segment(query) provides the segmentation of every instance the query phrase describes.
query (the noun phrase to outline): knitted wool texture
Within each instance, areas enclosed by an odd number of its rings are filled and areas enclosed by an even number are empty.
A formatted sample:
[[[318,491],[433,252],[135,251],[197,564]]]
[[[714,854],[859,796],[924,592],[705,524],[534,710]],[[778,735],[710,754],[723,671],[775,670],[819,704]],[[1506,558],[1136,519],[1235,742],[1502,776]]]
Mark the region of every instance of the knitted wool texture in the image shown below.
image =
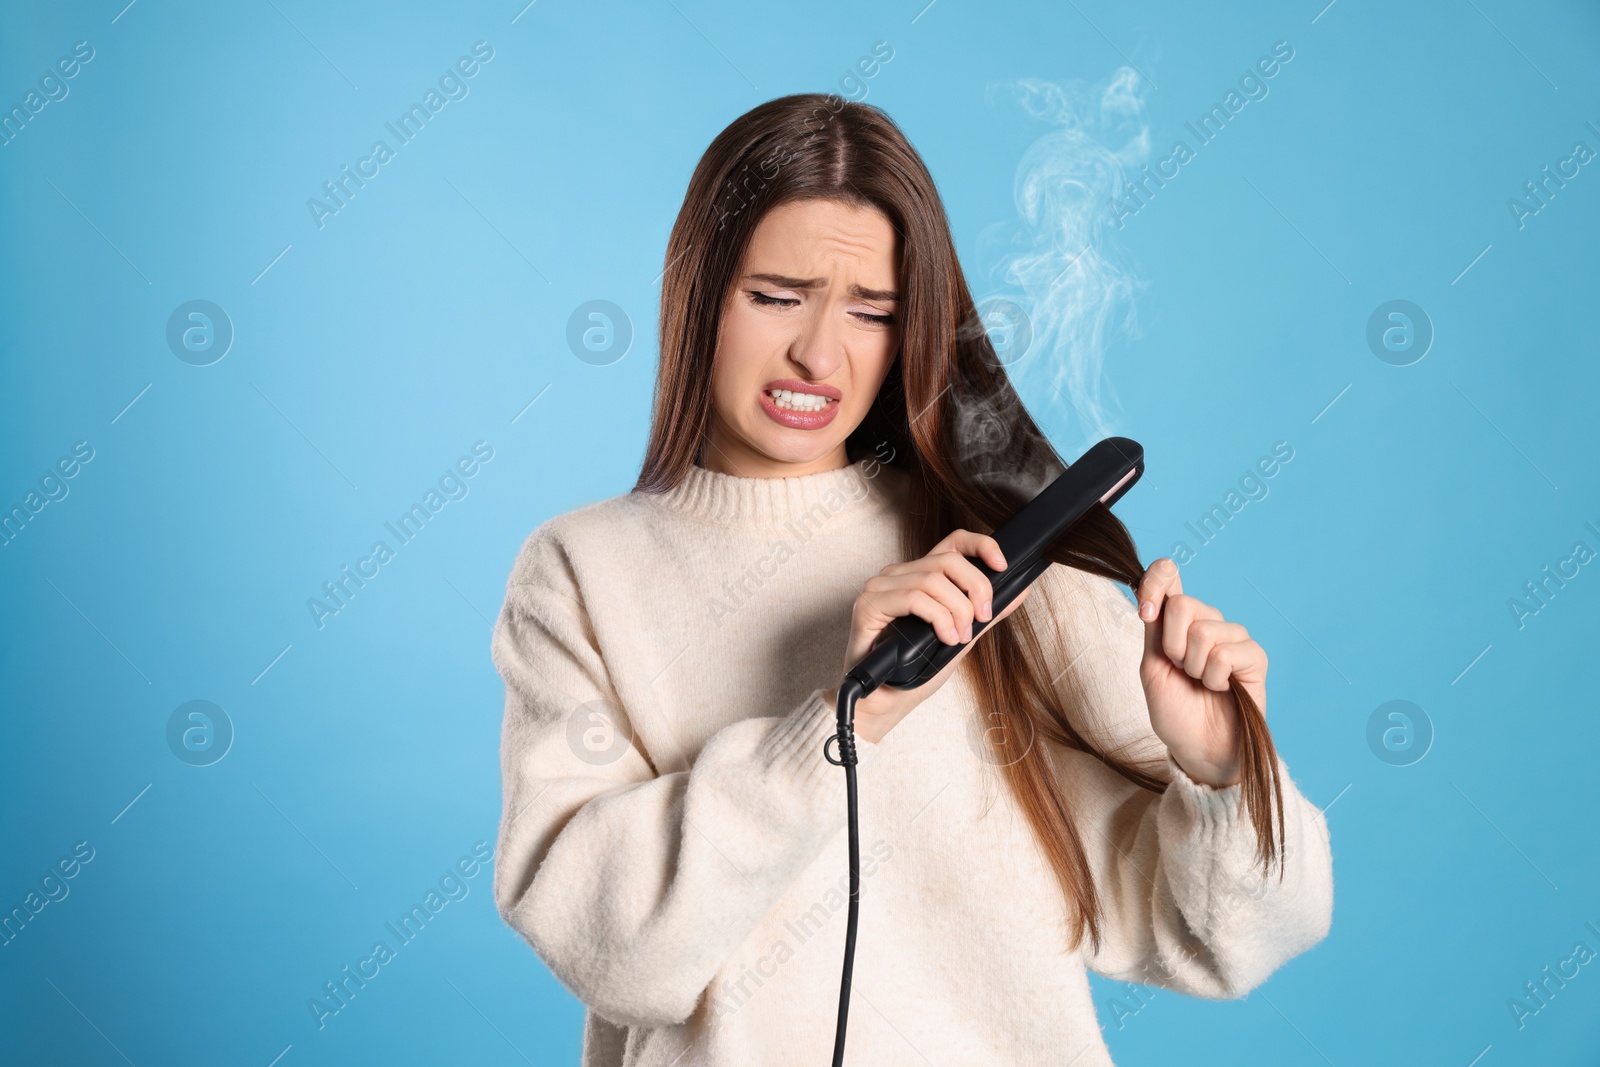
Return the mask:
[[[582,1067],[822,1065],[831,1054],[846,921],[848,873],[844,772],[822,754],[836,717],[821,695],[839,682],[852,605],[867,579],[901,557],[897,525],[907,503],[906,475],[870,461],[794,478],[741,478],[695,467],[667,494],[629,493],[555,517],[532,532],[515,562],[491,651],[507,688],[502,745],[504,802],[493,885],[500,913],[586,1008]],[[1260,873],[1251,823],[1238,812],[1239,786],[1217,789],[1190,780],[1152,732],[1139,676],[1144,624],[1113,582],[1056,564],[1025,603],[1051,652],[1050,674],[1073,684],[1068,709],[1082,732],[1127,755],[1166,760],[1173,784],[1162,794],[1141,789],[1094,758],[1044,739],[1089,857],[1105,914],[1101,948],[1068,950],[1063,893],[989,751],[970,686],[962,671],[876,743],[858,739],[862,889],[847,1064],[1110,1065],[1095,1008],[1086,972],[1209,998],[1240,997],[1329,931],[1332,906],[1331,856],[1324,818],[1285,774],[1286,873]]]

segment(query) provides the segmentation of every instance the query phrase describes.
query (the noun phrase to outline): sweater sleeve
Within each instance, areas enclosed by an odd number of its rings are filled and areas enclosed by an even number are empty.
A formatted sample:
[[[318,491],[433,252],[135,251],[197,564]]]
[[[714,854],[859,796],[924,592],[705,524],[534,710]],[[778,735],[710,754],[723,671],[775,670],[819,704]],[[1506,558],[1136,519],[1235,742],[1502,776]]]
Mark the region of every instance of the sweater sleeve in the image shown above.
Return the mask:
[[[1068,657],[1051,672],[1071,670],[1073,698],[1085,719],[1082,731],[1126,759],[1164,767],[1171,784],[1159,794],[1139,786],[1084,752],[1057,747],[1052,753],[1091,866],[1102,910],[1102,940],[1097,949],[1085,944],[1086,966],[1107,977],[1212,998],[1242,997],[1284,963],[1323,939],[1331,928],[1332,868],[1327,826],[1321,812],[1300,793],[1280,758],[1285,819],[1284,869],[1263,873],[1256,858],[1256,838],[1251,820],[1240,811],[1241,785],[1217,788],[1191,780],[1152,731],[1139,674],[1144,624],[1131,601],[1108,579],[1073,570],[1055,577],[1059,592],[1051,610],[1067,641],[1058,653]]]
[[[519,558],[492,642],[492,654],[506,691],[501,753],[503,801],[494,884],[497,907],[566,987],[590,1008],[616,1025],[658,1026],[687,1020],[713,975],[845,822],[842,770],[823,757],[824,742],[835,730],[834,710],[816,689],[783,716],[738,718],[707,739],[686,770],[662,773],[634,730],[641,711],[620,698],[584,607],[582,592],[558,543],[536,531]],[[865,768],[876,754],[877,745],[858,738],[858,763]],[[647,714],[670,721],[675,709],[654,698]]]

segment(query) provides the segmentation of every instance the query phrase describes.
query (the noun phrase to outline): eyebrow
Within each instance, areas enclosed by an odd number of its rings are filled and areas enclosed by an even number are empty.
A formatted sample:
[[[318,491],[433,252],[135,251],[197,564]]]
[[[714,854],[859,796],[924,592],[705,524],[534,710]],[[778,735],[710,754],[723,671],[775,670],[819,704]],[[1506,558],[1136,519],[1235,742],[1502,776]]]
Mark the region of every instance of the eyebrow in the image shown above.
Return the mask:
[[[767,273],[753,273],[745,276],[747,280],[766,282],[782,288],[807,290],[819,288],[827,284],[824,278],[805,279]],[[858,298],[888,302],[897,302],[900,298],[895,291],[873,289],[857,285],[850,285],[848,292]]]

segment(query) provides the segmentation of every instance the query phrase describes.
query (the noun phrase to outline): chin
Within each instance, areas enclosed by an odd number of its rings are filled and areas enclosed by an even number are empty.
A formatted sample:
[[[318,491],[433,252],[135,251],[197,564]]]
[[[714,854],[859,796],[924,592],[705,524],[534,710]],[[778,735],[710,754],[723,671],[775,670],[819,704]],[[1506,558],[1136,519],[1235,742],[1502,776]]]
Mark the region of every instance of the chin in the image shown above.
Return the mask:
[[[826,430],[803,430],[780,427],[771,424],[764,415],[759,415],[760,422],[745,429],[744,439],[753,448],[772,462],[800,466],[814,463],[825,458],[839,449],[847,435],[841,436],[836,427],[830,427]]]

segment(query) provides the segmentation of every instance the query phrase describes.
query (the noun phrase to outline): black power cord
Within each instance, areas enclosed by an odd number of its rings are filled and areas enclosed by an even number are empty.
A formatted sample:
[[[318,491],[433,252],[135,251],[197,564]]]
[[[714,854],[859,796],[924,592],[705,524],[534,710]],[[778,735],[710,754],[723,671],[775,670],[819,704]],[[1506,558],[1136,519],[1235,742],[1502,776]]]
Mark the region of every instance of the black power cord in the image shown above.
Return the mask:
[[[824,755],[830,762],[844,767],[846,777],[849,868],[849,901],[834,1050],[832,1060],[833,1067],[842,1067],[859,912],[860,881],[857,764],[853,719],[854,705],[865,687],[853,676],[846,676],[839,688],[836,708],[838,732],[826,740],[838,742],[840,758],[835,760],[827,751],[827,742],[824,743]]]

